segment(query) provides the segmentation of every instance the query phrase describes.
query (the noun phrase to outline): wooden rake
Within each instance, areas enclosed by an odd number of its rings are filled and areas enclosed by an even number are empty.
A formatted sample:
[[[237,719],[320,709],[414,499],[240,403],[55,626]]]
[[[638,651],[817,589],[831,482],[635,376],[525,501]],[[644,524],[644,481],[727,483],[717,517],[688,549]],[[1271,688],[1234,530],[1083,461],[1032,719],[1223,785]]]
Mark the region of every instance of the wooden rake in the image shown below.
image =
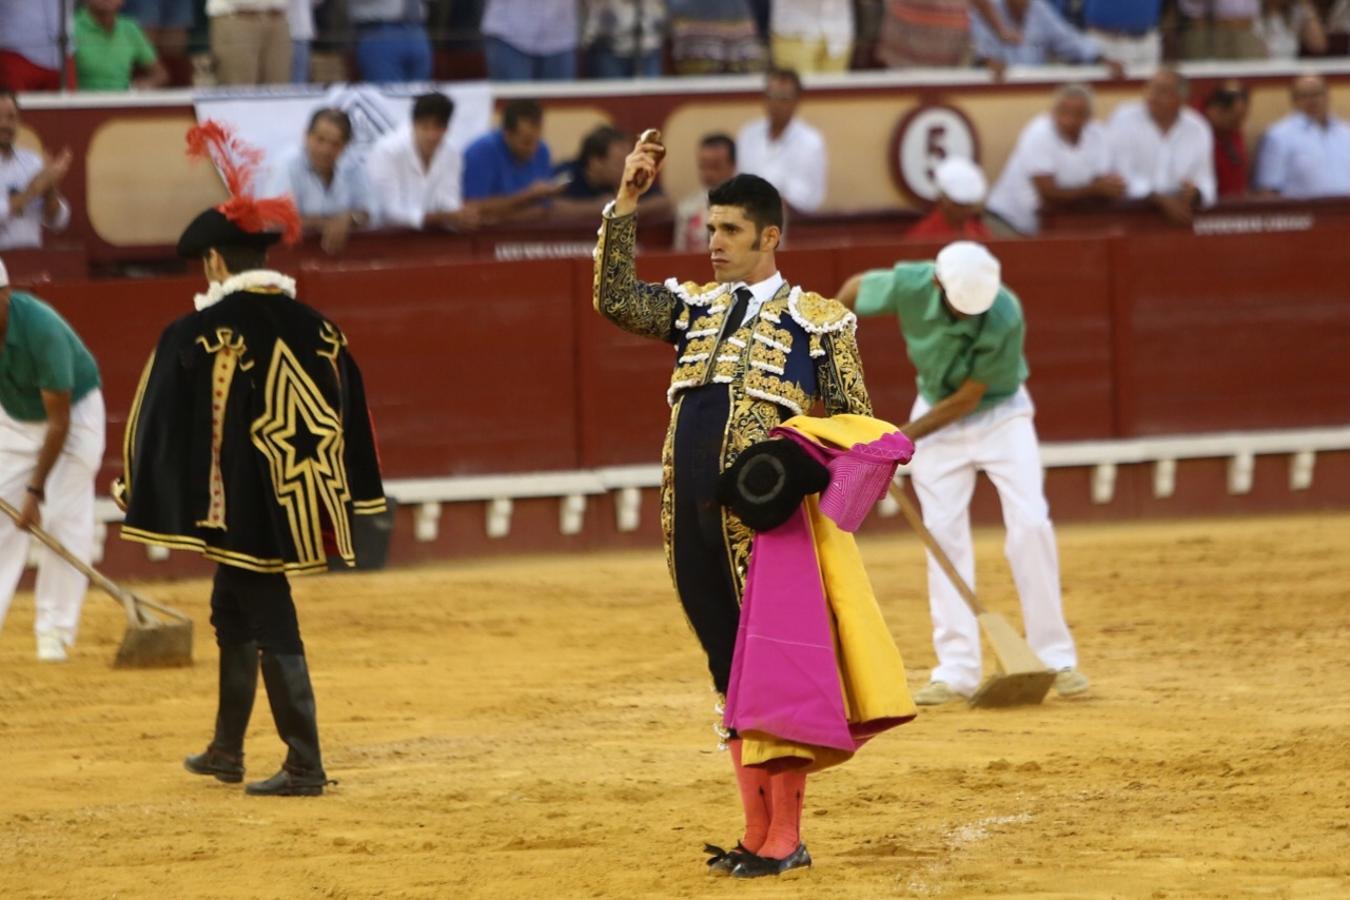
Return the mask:
[[[168,606],[154,602],[116,584],[76,556],[55,538],[39,526],[34,525],[28,531],[50,550],[79,571],[121,605],[126,613],[128,624],[113,663],[114,667],[145,668],[191,666],[193,661],[192,652],[193,622],[187,615]],[[17,523],[21,514],[17,509],[1,498],[0,509]]]
[[[893,482],[888,489],[904,516],[977,618],[982,631],[993,649],[999,668],[984,681],[969,700],[970,706],[992,708],[1036,704],[1041,703],[1055,681],[1056,673],[1045,665],[1022,637],[1003,616],[982,606],[969,586],[923,522],[920,512],[900,487]]]

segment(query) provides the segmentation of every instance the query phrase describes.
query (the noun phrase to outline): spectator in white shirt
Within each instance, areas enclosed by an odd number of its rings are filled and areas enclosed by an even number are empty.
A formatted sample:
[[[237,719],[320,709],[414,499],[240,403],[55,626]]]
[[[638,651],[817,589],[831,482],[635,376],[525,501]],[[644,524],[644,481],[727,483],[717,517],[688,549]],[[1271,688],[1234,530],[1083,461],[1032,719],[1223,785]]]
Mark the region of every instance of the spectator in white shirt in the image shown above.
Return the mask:
[[[769,24],[772,60],[775,66],[802,72],[842,72],[846,70],[851,57],[854,38],[853,0],[774,0],[771,6]]]
[[[1082,84],[1069,84],[1059,89],[1051,111],[1037,116],[1025,127],[987,201],[986,208],[1021,234],[1033,235],[1039,231],[1039,214],[1042,209],[1055,204],[1090,199],[1118,199],[1125,194],[1125,180],[1112,172],[1110,154],[1105,127],[1092,119],[1094,98],[1091,89]]]
[[[680,252],[706,251],[708,247],[707,221],[708,213],[708,191],[734,176],[737,171],[736,144],[727,134],[713,133],[704,136],[700,142],[697,157],[697,167],[701,186],[700,190],[687,196],[676,205],[673,249]]]
[[[1185,105],[1188,86],[1185,78],[1175,70],[1164,67],[1148,81],[1144,100],[1124,103],[1118,106],[1107,127],[1113,168],[1125,179],[1127,198],[1150,200],[1171,222],[1190,224],[1196,207],[1214,204],[1216,192],[1212,131],[1202,115]]]
[[[351,156],[345,153],[352,136],[352,125],[348,115],[338,108],[322,107],[312,113],[302,147],[286,157],[275,176],[271,195],[289,194],[293,197],[306,233],[319,236],[321,249],[332,256],[344,249],[353,229],[365,226],[369,222],[370,190],[363,167]]]
[[[1295,111],[1269,128],[1259,150],[1255,182],[1260,192],[1289,198],[1302,198],[1350,195],[1350,124],[1330,114],[1327,87],[1321,76],[1309,74],[1295,80],[1292,95]]]
[[[0,195],[0,249],[41,247],[43,227],[58,232],[66,228],[70,219],[70,207],[57,187],[70,168],[73,156],[68,148],[45,162],[35,153],[16,146],[20,119],[18,101],[13,93],[0,88]]]
[[[434,92],[418,96],[413,103],[411,124],[380,138],[372,148],[367,159],[367,172],[373,199],[375,221],[377,225],[421,230],[433,227],[460,229],[475,227],[480,220],[477,208],[463,204],[461,189],[462,154],[445,139],[455,104],[443,94]]]
[[[820,132],[795,116],[802,90],[800,79],[794,70],[774,69],[768,74],[766,96],[766,117],[752,122],[742,128],[737,139],[738,164],[741,172],[760,176],[774,185],[790,208],[806,212],[818,211],[825,201],[827,162],[825,142]]]

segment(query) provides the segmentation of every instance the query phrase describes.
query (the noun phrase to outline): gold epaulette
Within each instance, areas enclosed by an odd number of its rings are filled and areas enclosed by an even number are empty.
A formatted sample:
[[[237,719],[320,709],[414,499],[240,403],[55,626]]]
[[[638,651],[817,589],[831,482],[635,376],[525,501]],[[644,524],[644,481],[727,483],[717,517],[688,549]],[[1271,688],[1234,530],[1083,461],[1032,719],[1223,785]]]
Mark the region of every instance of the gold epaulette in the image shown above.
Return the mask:
[[[800,326],[810,333],[817,335],[856,329],[857,319],[854,313],[835,300],[815,293],[806,292],[794,293],[788,304],[788,312]]]

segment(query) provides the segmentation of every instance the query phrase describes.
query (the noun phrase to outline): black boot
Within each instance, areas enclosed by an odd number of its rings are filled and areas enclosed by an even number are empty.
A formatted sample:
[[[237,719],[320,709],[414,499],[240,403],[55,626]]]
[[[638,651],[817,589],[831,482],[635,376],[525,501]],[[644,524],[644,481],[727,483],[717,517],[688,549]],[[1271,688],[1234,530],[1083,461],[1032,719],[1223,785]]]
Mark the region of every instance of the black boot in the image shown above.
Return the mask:
[[[278,773],[265,781],[247,784],[246,792],[255,795],[291,796],[319,796],[328,782],[322,765],[318,738],[314,698],[306,660],[304,654],[275,654],[263,651],[261,667],[263,678],[277,730],[288,747],[286,760]]]
[[[219,697],[214,739],[203,753],[188,756],[184,761],[185,768],[195,774],[213,776],[225,783],[239,783],[244,779],[243,744],[255,697],[259,663],[258,647],[255,642],[219,647]]]

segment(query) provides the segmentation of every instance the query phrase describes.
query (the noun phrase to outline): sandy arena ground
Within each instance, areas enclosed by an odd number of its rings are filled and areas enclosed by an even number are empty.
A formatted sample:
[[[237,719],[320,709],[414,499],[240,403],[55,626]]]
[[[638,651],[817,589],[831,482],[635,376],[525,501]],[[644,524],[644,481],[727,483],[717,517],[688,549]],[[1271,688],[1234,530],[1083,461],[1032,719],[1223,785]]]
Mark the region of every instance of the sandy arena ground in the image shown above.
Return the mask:
[[[185,608],[198,620],[197,665],[190,671],[128,672],[108,668],[122,628],[117,607],[91,594],[82,639],[69,665],[37,665],[32,658],[31,598],[18,597],[0,642],[0,896],[7,898],[181,898],[992,897],[1087,898],[1350,897],[1350,515],[1062,528],[1066,604],[1094,690],[1090,698],[1007,712],[943,707],[878,740],[850,764],[811,781],[804,834],[817,863],[812,871],[751,883],[706,876],[700,846],[738,837],[739,812],[726,755],[715,751],[710,697],[698,650],[677,608],[658,552],[458,565],[385,574],[300,579],[297,592],[315,679],[328,771],[342,783],[323,799],[261,799],[182,771],[180,757],[205,745],[214,715],[215,664],[203,582],[147,586],[146,593]],[[867,538],[863,552],[916,686],[931,664],[921,551],[913,537]],[[1010,613],[1016,606],[996,531],[980,535],[980,576],[987,602]],[[260,694],[247,747],[251,777],[272,775],[283,754]]]

